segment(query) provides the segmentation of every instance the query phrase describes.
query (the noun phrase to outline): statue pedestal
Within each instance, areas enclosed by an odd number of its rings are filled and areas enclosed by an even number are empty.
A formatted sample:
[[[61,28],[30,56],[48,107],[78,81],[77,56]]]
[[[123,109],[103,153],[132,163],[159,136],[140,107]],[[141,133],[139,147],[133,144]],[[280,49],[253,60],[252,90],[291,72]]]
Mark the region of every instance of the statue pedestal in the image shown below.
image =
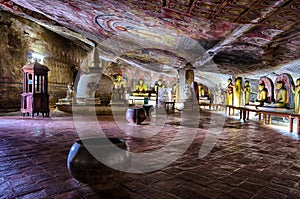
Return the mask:
[[[93,105],[91,104],[100,105],[101,103],[100,98],[86,98],[85,100],[85,104],[88,105]]]
[[[59,99],[58,101],[59,102],[55,104],[72,104],[72,102],[73,100],[65,98],[61,98],[63,99]]]
[[[129,104],[128,100],[124,100],[126,99],[122,100],[113,100],[111,101],[111,105],[117,106],[121,106],[128,105]]]

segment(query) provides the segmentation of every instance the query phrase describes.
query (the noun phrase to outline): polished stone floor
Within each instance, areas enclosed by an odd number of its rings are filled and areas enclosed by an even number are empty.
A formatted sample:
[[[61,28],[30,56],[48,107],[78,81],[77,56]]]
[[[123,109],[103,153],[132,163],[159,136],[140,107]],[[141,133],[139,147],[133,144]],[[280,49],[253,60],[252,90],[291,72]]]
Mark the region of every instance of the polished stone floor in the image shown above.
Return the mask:
[[[300,198],[300,147],[297,135],[290,134],[284,129],[274,129],[253,121],[244,122],[233,116],[228,117],[210,112],[201,111],[199,117],[195,116],[188,120],[180,111],[173,114],[153,115],[140,125],[132,125],[127,122],[124,115],[111,116],[107,115],[97,116],[96,121],[108,137],[120,137],[126,140],[131,151],[138,153],[156,151],[175,140],[175,148],[186,135],[196,134],[190,146],[178,159],[163,168],[145,173],[127,173],[122,179],[119,186],[112,190],[104,192],[93,189],[89,186],[78,182],[68,172],[66,164],[67,156],[70,148],[75,141],[83,136],[90,136],[101,130],[87,117],[83,117],[84,123],[79,122],[83,118],[76,118],[70,114],[52,111],[49,118],[37,117],[32,118],[26,117],[22,118],[15,113],[0,116],[0,198],[51,198],[55,199],[64,198],[144,198],[148,199],[179,198],[216,198],[220,199],[231,198],[243,199],[248,198],[265,198],[269,199],[290,198]],[[78,128],[86,128],[83,132],[78,135]],[[181,137],[175,137],[182,132]],[[193,126],[197,122],[197,129]],[[206,146],[203,153],[202,146]],[[201,158],[198,154],[202,150]]]

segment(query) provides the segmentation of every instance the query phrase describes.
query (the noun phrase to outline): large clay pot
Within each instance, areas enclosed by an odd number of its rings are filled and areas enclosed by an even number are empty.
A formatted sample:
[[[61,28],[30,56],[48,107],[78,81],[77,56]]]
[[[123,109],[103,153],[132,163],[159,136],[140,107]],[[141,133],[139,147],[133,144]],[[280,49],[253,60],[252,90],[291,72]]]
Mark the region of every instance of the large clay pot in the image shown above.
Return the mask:
[[[146,118],[145,110],[142,108],[128,108],[126,114],[126,118],[128,122],[137,124],[141,124]]]
[[[147,116],[150,117],[151,113],[155,110],[154,109],[153,105],[145,104],[144,103],[143,107],[145,111]]]
[[[128,147],[125,141],[121,139],[117,138],[87,138],[76,141],[72,146],[69,152],[67,161],[67,165],[69,173],[77,180],[99,190],[106,190],[111,189],[117,186],[120,179],[124,174],[121,170],[125,170],[129,168],[131,161],[131,157],[128,151],[126,151]],[[101,160],[104,159],[110,164],[114,165],[114,168],[108,166],[100,161],[96,158],[99,154],[101,156]],[[121,149],[117,150],[113,145],[115,145]],[[113,169],[117,167],[120,170]]]

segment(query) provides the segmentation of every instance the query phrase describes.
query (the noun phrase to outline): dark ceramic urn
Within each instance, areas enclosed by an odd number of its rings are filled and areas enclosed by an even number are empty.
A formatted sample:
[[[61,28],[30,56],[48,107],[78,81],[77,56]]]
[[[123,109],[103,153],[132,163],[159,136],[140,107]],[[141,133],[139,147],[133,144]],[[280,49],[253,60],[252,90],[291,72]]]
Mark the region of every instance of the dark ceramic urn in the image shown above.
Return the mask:
[[[75,179],[92,187],[102,191],[112,189],[118,185],[119,181],[124,174],[124,170],[128,169],[130,167],[131,159],[130,153],[127,151],[128,147],[125,141],[121,139],[117,138],[87,138],[76,141],[72,146],[69,152],[67,162],[68,171]]]
[[[137,107],[133,108],[128,108],[126,112],[126,118],[129,123],[140,124],[146,119],[146,116],[144,108],[140,108]]]
[[[147,116],[150,117],[151,113],[155,110],[154,109],[153,105],[148,104],[144,104],[143,107],[145,111]]]

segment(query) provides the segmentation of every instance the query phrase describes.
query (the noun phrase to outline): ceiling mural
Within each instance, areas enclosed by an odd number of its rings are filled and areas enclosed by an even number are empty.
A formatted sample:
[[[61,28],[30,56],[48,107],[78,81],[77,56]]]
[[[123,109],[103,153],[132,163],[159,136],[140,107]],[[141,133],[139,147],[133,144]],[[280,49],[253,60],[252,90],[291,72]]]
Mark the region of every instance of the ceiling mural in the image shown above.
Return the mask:
[[[109,0],[101,1],[87,0],[83,1],[79,0],[68,1],[64,0],[0,0],[0,9],[10,12],[37,22],[58,33],[63,34],[90,44],[97,44],[101,55],[104,59],[113,60],[120,58],[125,61],[155,71],[159,71],[163,68],[173,67],[174,68],[183,67],[185,62],[180,59],[189,59],[199,71],[229,74],[253,74],[265,71],[271,71],[279,66],[300,59],[300,46],[299,42],[300,36],[300,0],[154,0],[150,1],[146,0]]]
[[[172,66],[175,68],[179,68],[183,63],[187,62],[184,58],[178,57],[174,54],[168,51],[164,51],[156,49],[138,49],[131,52],[126,53],[124,56],[121,57],[125,58],[129,57],[128,58],[136,60],[142,63],[160,63],[166,65]]]
[[[162,29],[159,32],[157,29],[153,30],[151,26],[147,26],[137,19],[133,18],[129,18],[112,15],[99,15],[95,17],[95,21],[101,29],[103,29],[111,34],[111,36],[116,35],[121,35],[129,39],[133,39],[137,42],[141,42],[146,43],[147,41],[153,43],[157,45],[166,46],[174,46],[177,39],[168,32]]]

